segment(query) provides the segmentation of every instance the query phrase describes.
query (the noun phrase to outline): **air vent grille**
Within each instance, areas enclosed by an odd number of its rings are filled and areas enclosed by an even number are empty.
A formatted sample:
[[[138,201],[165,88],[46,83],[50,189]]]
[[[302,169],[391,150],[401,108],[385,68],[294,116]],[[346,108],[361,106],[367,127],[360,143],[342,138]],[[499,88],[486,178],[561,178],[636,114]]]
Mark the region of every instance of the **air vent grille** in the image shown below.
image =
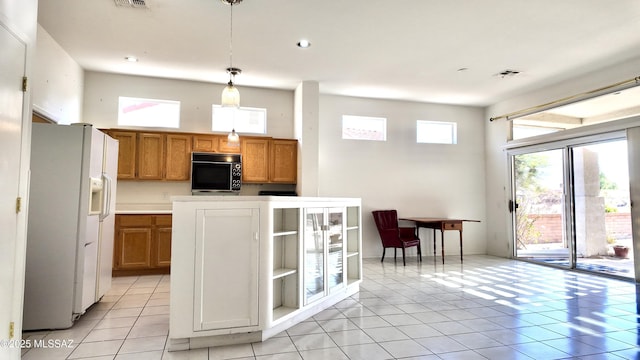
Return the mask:
[[[114,0],[116,5],[119,6],[129,7],[140,8],[148,8],[148,7],[145,0]]]

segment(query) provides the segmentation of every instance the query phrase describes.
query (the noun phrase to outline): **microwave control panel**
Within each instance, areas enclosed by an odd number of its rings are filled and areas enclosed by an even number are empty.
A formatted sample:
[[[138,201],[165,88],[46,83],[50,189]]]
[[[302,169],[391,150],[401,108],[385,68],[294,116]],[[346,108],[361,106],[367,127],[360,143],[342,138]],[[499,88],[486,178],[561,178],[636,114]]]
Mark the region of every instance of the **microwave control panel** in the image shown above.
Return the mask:
[[[242,166],[240,162],[237,162],[232,164],[232,175],[231,190],[235,191],[239,191],[241,189],[242,171]]]

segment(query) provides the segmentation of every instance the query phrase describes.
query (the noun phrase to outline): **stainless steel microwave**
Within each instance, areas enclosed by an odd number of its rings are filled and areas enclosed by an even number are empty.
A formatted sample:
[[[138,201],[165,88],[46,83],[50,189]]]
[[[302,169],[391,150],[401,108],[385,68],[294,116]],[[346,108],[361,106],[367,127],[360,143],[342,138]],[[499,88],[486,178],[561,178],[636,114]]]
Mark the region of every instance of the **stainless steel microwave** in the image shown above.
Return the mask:
[[[200,152],[193,152],[191,164],[191,189],[193,194],[212,192],[238,192],[241,188],[242,169],[241,154],[235,154],[208,153]]]

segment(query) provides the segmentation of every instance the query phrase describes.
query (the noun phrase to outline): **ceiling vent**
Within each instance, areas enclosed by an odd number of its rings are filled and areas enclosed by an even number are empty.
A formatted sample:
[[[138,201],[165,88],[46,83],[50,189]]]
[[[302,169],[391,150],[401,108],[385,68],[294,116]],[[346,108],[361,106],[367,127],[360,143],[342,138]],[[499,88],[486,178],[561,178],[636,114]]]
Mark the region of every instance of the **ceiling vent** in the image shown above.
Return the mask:
[[[508,69],[495,74],[494,76],[499,76],[503,78],[507,77],[511,77],[520,74],[520,71]]]
[[[129,7],[138,8],[148,8],[148,7],[145,0],[114,0],[116,5],[119,6]]]

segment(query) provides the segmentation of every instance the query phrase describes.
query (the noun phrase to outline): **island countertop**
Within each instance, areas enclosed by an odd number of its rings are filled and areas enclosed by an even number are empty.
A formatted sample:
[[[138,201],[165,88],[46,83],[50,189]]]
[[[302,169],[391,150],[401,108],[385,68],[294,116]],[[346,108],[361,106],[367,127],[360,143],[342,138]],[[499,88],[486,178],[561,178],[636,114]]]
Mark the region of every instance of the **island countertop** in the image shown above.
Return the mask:
[[[194,196],[175,196],[171,198],[172,201],[177,202],[201,202],[224,201],[262,201],[285,202],[322,202],[360,200],[359,198],[335,197],[319,197],[297,196],[273,196],[269,195],[263,196],[220,195],[196,195]]]

